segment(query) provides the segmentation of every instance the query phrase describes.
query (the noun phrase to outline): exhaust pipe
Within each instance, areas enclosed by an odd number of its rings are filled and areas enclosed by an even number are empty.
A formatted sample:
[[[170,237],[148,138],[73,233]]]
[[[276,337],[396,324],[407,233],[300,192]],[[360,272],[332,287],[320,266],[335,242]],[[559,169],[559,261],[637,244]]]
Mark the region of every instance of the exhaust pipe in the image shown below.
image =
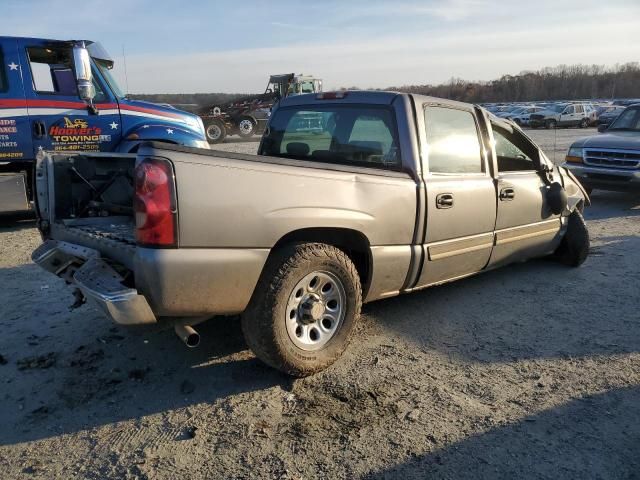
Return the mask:
[[[194,348],[198,346],[200,342],[200,336],[198,332],[189,325],[175,325],[174,330],[178,337],[184,342],[186,346],[190,348]]]

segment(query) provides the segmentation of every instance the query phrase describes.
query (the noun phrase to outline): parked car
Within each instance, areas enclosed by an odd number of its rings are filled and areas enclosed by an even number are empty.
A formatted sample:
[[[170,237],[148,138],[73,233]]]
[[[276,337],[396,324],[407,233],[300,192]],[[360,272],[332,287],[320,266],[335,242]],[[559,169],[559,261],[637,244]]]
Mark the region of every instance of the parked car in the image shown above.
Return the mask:
[[[574,127],[587,128],[591,123],[595,117],[595,108],[575,103],[564,103],[553,105],[547,110],[541,111],[530,115],[529,126],[533,128],[544,127],[548,128],[567,127]]]
[[[597,123],[599,125],[608,125],[612,123],[626,107],[622,106],[607,106],[599,113]]]
[[[246,342],[262,361],[291,375],[302,376],[317,372],[334,362],[345,349],[354,330],[362,303],[414,291],[534,257],[552,255],[568,265],[579,266],[586,258],[590,239],[581,213],[589,198],[568,170],[554,165],[515,124],[497,119],[474,105],[423,96],[388,92],[333,92],[285,98],[275,107],[257,156],[191,148],[163,143],[147,143],[139,149],[138,156],[79,154],[45,156],[38,162],[36,176],[40,229],[45,241],[33,254],[34,262],[78,287],[81,297],[93,300],[116,322],[126,324],[174,323],[177,334],[190,346],[200,339],[192,326],[215,314],[240,314]],[[324,119],[324,130],[303,127],[309,114]]]
[[[567,154],[564,165],[578,178],[588,192],[594,189],[629,191],[640,191],[640,104],[626,108],[609,126],[603,125],[598,128],[601,134],[580,139],[572,144]]]
[[[522,107],[511,112],[504,117],[515,122],[518,126],[528,126],[529,124],[531,114],[540,112],[544,110],[544,107],[532,106],[525,106],[527,107]]]

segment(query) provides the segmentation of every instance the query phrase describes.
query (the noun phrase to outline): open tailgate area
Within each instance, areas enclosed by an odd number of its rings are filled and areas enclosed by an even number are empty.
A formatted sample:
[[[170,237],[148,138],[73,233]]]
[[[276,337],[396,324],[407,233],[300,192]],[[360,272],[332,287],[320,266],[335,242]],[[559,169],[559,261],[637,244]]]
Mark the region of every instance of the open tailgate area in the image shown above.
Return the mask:
[[[45,269],[76,285],[85,298],[95,301],[114,321],[124,324],[154,323],[156,319],[145,298],[134,287],[133,271],[136,246],[133,206],[135,156],[111,154],[69,154],[65,155],[48,155],[38,160],[36,168],[36,188],[39,225],[45,242],[32,253],[32,260]]]

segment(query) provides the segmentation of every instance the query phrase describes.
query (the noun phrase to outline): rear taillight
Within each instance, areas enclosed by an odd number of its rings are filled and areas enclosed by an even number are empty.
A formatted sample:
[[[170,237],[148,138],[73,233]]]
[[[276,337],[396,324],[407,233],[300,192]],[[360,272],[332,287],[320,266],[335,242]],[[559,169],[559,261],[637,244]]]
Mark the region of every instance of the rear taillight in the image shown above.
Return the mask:
[[[177,246],[177,221],[175,183],[172,166],[169,161],[155,158],[145,158],[137,163],[135,169],[135,189],[134,206],[136,226],[136,239],[138,244],[145,246]]]

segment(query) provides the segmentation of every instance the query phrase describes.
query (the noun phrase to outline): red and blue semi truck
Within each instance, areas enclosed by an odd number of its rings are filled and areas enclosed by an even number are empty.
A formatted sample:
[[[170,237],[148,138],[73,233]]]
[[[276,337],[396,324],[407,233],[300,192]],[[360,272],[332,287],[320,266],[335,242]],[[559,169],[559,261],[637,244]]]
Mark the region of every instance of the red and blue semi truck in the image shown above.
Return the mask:
[[[0,36],[0,213],[24,212],[32,209],[32,175],[34,160],[40,151],[61,152],[77,151],[130,153],[136,151],[140,144],[146,141],[159,141],[209,149],[202,121],[198,116],[163,105],[130,99],[118,85],[112,73],[114,62],[99,42],[70,40],[66,41]]]

